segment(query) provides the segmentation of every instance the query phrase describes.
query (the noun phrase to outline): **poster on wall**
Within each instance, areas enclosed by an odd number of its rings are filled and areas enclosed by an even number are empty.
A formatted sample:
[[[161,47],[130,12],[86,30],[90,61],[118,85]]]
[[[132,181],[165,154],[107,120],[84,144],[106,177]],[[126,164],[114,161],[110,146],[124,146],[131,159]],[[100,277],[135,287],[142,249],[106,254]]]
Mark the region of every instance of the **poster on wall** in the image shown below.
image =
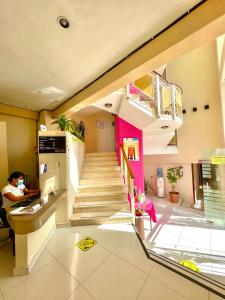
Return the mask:
[[[124,138],[123,141],[124,149],[126,154],[128,158],[128,160],[135,161],[139,161],[139,139],[137,138]]]
[[[96,128],[100,129],[104,129],[104,121],[100,120],[96,120]]]

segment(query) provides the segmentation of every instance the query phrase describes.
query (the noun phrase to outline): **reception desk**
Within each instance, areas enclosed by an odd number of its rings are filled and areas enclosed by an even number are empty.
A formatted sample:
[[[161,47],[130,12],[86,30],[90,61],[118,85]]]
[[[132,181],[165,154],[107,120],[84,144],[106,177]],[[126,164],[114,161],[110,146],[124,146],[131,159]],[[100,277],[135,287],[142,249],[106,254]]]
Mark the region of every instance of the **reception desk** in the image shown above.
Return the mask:
[[[33,214],[15,215],[11,215],[10,212],[16,208],[11,207],[7,208],[8,218],[9,222],[14,230],[15,234],[15,241],[16,253],[15,262],[14,275],[24,275],[28,274],[44,248],[56,227],[57,219],[57,214],[65,201],[66,195],[66,190],[63,190],[56,193],[55,195],[51,194],[49,196],[48,202],[40,208],[37,212]],[[32,206],[36,204],[41,202],[39,198],[32,203]]]

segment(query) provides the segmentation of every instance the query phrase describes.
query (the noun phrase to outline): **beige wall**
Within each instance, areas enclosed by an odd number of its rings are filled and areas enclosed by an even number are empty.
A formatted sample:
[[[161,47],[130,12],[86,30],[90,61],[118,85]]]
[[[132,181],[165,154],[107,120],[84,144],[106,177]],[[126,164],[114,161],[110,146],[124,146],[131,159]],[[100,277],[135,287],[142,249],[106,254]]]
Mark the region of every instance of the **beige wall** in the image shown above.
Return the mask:
[[[0,189],[1,189],[5,186],[7,178],[8,178],[8,163],[7,144],[7,135],[6,126],[6,122],[0,122]]]
[[[191,163],[197,162],[203,155],[204,149],[212,149],[223,147],[223,125],[221,113],[221,104],[218,89],[216,57],[216,49],[214,43],[210,43],[194,50],[180,57],[168,64],[167,75],[168,80],[177,84],[183,88],[183,107],[187,112],[184,116],[184,125],[178,131],[178,146],[179,154],[173,155],[159,155],[145,156],[144,159],[146,173],[145,176],[149,178],[149,170],[155,170],[157,166],[161,166],[165,168],[174,164],[179,164],[187,166],[187,169],[183,171],[185,176],[178,187],[183,194],[188,198],[192,196],[191,183]],[[204,104],[209,104],[209,110],[204,110]],[[192,112],[192,107],[198,107],[198,112]],[[186,171],[189,176],[186,177]],[[186,178],[187,182],[184,180]]]
[[[112,125],[113,119],[114,121],[112,114],[102,111],[103,112],[96,113],[89,115],[82,115],[78,113],[72,114],[71,118],[78,123],[82,120],[84,121],[86,130],[85,131],[85,144],[86,152],[108,152],[115,151],[115,137],[114,133],[115,129]],[[96,121],[98,120],[103,121],[104,125],[104,129],[100,129],[96,127]]]
[[[18,170],[30,176],[32,184],[36,182],[36,155],[34,151],[34,147],[36,146],[37,142],[36,124],[36,120],[22,118],[8,115],[0,114],[0,121],[6,122],[7,134],[8,161],[9,173],[13,171]]]

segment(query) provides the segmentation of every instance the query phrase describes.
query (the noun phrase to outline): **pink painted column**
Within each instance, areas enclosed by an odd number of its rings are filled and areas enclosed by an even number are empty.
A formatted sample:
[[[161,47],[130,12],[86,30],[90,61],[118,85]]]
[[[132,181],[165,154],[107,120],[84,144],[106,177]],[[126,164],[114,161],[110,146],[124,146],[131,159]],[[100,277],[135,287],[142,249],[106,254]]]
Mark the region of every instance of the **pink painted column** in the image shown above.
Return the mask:
[[[121,163],[120,156],[120,145],[123,144],[123,138],[138,138],[139,140],[139,161],[130,161],[130,165],[134,174],[135,178],[134,184],[136,185],[139,190],[140,188],[143,194],[144,190],[144,176],[143,155],[143,137],[142,130],[141,130],[117,116],[115,116],[115,139],[116,151],[119,163],[120,164]]]

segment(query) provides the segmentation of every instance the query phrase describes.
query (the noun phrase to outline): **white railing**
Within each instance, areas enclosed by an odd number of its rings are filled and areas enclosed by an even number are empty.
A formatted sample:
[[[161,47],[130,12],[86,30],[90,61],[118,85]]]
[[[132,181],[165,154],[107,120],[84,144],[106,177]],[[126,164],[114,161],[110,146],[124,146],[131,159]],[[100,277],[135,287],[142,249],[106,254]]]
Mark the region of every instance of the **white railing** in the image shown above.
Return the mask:
[[[130,197],[131,203],[131,207],[133,224],[135,224],[135,207],[134,188],[134,175],[129,163],[127,156],[123,147],[123,145],[120,146],[121,153],[120,158],[121,156],[121,169],[122,173],[125,183],[128,192]]]
[[[127,86],[127,90],[128,98],[132,100],[148,110],[157,117],[168,115],[173,119],[177,117],[182,118],[182,91],[180,87],[173,83],[169,82],[156,72],[146,75],[130,84]]]

